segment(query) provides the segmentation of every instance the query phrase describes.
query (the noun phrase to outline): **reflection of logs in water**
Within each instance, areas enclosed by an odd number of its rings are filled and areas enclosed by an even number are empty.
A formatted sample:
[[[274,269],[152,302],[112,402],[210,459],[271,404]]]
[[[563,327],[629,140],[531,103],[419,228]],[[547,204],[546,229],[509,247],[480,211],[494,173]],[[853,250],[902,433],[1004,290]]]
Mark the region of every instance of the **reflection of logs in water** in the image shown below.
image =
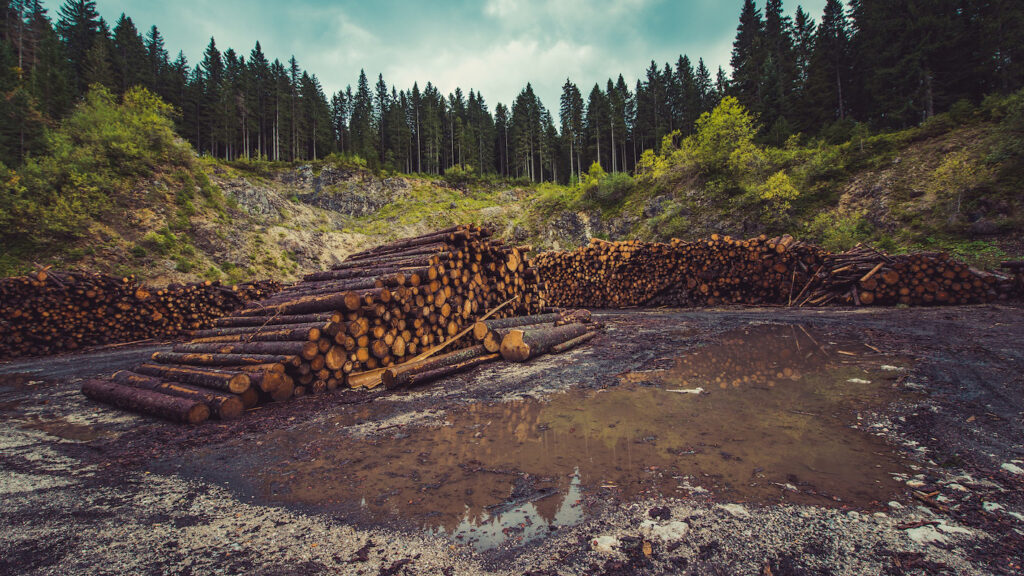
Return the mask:
[[[775,386],[778,382],[799,380],[805,373],[818,370],[826,366],[833,357],[822,344],[821,339],[816,338],[802,328],[794,326],[766,326],[752,328],[748,334],[726,339],[718,344],[697,350],[676,360],[673,368],[650,375],[670,385],[718,387],[722,388],[748,386]]]

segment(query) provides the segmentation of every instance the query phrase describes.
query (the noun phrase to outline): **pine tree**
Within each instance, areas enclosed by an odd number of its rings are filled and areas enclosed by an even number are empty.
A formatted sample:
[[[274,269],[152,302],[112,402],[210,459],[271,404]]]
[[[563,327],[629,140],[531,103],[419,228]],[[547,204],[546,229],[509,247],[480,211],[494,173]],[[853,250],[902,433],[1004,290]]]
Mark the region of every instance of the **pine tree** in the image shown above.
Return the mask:
[[[374,111],[374,117],[373,124],[375,128],[375,140],[374,145],[377,151],[378,156],[382,166],[386,161],[386,154],[389,144],[386,140],[385,136],[387,129],[386,120],[389,104],[389,100],[387,86],[383,79],[382,74],[379,74],[375,88]]]
[[[698,79],[688,55],[681,55],[676,66],[676,82],[679,86],[680,102],[679,129],[686,134],[692,133],[697,119],[702,112],[702,91],[698,84]],[[705,67],[704,74],[708,73]]]
[[[623,131],[623,139],[619,145],[622,159],[622,169],[629,170],[630,165],[635,167],[637,158],[635,140],[636,112],[636,100],[635,95],[631,93],[625,81],[624,77],[620,74],[617,79],[615,86],[615,91],[622,104],[621,110]]]
[[[135,85],[143,85],[153,89],[153,76],[148,74],[150,68],[144,42],[132,20],[123,13],[116,23],[113,31],[111,60],[113,65],[113,73],[117,93],[122,94]]]
[[[730,94],[735,95],[742,105],[755,114],[760,114],[763,110],[763,96],[761,92],[761,83],[765,55],[764,44],[764,25],[760,11],[752,0],[744,0],[730,62],[732,69],[731,89]]]
[[[585,129],[587,135],[590,161],[584,164],[588,165],[596,162],[603,167],[610,166],[610,162],[604,158],[609,155],[608,143],[603,146],[604,134],[608,133],[609,119],[609,110],[607,98],[598,84],[595,84],[589,94],[585,119]]]
[[[147,64],[146,76],[148,84],[153,90],[165,100],[170,101],[168,75],[170,66],[169,57],[163,37],[155,25],[150,28],[145,37],[145,49]]]
[[[85,86],[100,85],[112,90],[116,89],[116,79],[111,60],[111,43],[105,22],[100,19],[100,32],[94,39],[92,47],[87,51],[86,56],[81,68],[80,76]]]
[[[712,80],[711,75],[702,58],[700,57],[696,71],[696,86],[700,102],[700,108],[696,115],[697,119],[705,112],[711,111],[717,104],[718,99],[715,95],[715,85]]]
[[[45,120],[36,108],[35,101],[17,74],[17,61],[5,42],[0,41],[0,167],[5,165],[13,167],[22,163],[27,156],[43,150],[45,143],[43,139]]]
[[[39,110],[46,118],[57,119],[63,117],[70,109],[74,94],[72,83],[73,75],[63,46],[52,27],[44,9],[38,1],[34,1],[28,14],[28,25],[32,30],[36,42],[32,67],[28,76],[28,89],[36,101]]]
[[[508,109],[504,104],[498,103],[495,108],[495,136],[494,140],[495,160],[497,171],[500,175],[506,177],[510,176],[508,156],[509,146],[508,147],[509,138],[509,113]]]
[[[100,19],[94,0],[66,0],[59,10],[56,31],[63,42],[67,52],[67,56],[71,64],[75,87],[78,94],[83,94],[88,87],[88,83],[84,77],[84,73],[87,57],[96,40],[101,35]]]
[[[374,113],[373,101],[365,71],[361,70],[352,106],[350,125],[352,148],[355,153],[364,159],[370,159],[375,158],[373,117]]]
[[[765,9],[764,32],[764,61],[762,67],[761,92],[763,105],[761,122],[768,130],[771,142],[776,145],[781,145],[789,135],[790,119],[794,117],[795,104],[793,100],[796,86],[797,70],[791,20],[782,13],[782,0],[768,0]]]
[[[578,87],[567,78],[562,90],[559,112],[561,124],[561,134],[565,142],[565,146],[569,152],[569,178],[571,179],[574,173],[579,178],[581,162],[579,158],[583,131],[583,110],[584,104]]]
[[[845,119],[847,114],[847,103],[851,70],[849,58],[850,50],[850,30],[844,8],[840,0],[827,0],[822,19],[817,29],[814,51],[810,62],[806,89],[808,109],[803,127],[811,128],[825,126],[837,120]]]
[[[246,77],[247,81],[246,89],[248,106],[252,111],[252,126],[256,134],[256,141],[250,144],[250,148],[254,146],[258,157],[269,157],[268,143],[272,140],[273,135],[268,133],[268,127],[272,125],[269,120],[271,114],[270,103],[272,96],[273,81],[269,62],[262,50],[258,40],[250,53]]]
[[[221,110],[223,87],[224,66],[221,53],[216,46],[215,40],[212,36],[204,54],[204,59],[200,64],[198,77],[202,77],[201,115],[198,121],[203,127],[207,140],[205,150],[215,156],[220,154],[220,144],[222,137],[222,127],[223,115]],[[203,147],[202,141],[198,141],[197,145],[202,151]]]

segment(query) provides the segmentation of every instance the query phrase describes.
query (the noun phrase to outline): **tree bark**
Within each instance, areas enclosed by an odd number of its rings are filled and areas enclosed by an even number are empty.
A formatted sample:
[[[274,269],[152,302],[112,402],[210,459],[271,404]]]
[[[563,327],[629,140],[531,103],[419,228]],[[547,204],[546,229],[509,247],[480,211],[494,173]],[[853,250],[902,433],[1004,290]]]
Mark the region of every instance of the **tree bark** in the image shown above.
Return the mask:
[[[183,423],[196,424],[203,422],[210,416],[210,410],[206,405],[196,400],[173,396],[150,390],[141,389],[108,381],[91,379],[84,382],[82,386],[82,393],[89,398],[128,410]]]
[[[570,324],[563,326],[525,330],[512,329],[502,341],[500,348],[502,357],[507,361],[516,362],[523,362],[548,352],[552,347],[582,335],[587,332],[586,326],[579,324]]]
[[[173,381],[225,391],[239,395],[251,386],[251,380],[249,375],[241,372],[231,372],[218,370],[151,364],[142,364],[133,370],[140,374],[168,379]]]
[[[217,392],[202,388],[174,382],[165,381],[159,378],[138,374],[128,371],[119,371],[112,376],[113,381],[119,384],[154,391],[173,396],[200,401],[208,407],[212,415],[222,420],[231,420],[240,416],[244,408],[242,400],[236,395]]]

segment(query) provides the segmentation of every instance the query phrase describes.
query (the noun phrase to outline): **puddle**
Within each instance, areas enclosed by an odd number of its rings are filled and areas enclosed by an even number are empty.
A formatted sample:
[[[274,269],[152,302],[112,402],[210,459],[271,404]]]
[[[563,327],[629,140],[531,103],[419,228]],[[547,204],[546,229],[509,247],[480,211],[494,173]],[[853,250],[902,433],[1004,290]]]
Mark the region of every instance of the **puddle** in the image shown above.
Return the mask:
[[[20,372],[14,373],[0,374],[0,387],[10,387],[16,389],[22,389],[49,384],[49,382],[37,374],[29,373]]]
[[[836,342],[797,326],[754,326],[724,335],[719,343],[690,351],[685,356],[656,360],[651,369],[619,375],[621,384],[608,390],[576,389],[539,399],[464,405],[448,411],[441,426],[411,426],[360,439],[345,435],[343,423],[374,418],[372,408],[362,407],[317,430],[295,428],[264,438],[259,458],[241,467],[244,480],[263,501],[345,511],[377,521],[409,523],[482,550],[500,545],[527,542],[583,520],[588,506],[632,500],[645,496],[708,497],[721,501],[769,503],[791,502],[870,509],[891,499],[901,486],[890,475],[903,471],[898,456],[879,439],[850,427],[856,420],[856,411],[891,400],[894,372],[880,368],[899,361],[852,340]]]

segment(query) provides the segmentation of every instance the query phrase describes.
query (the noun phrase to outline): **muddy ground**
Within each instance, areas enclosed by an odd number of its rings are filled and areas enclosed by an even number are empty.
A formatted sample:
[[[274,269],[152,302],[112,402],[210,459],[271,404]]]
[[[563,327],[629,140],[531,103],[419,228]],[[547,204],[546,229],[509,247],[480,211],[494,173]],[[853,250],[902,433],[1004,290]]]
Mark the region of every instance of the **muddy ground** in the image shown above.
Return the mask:
[[[358,391],[308,397],[251,411],[238,421],[185,427],[120,412],[82,398],[75,380],[130,367],[163,346],[125,347],[0,365],[0,574],[658,574],[1022,574],[1024,541],[1024,307],[983,306],[944,309],[830,310],[757,309],[620,311],[597,314],[608,330],[586,347],[524,365],[492,364],[426,388],[396,393]]]

